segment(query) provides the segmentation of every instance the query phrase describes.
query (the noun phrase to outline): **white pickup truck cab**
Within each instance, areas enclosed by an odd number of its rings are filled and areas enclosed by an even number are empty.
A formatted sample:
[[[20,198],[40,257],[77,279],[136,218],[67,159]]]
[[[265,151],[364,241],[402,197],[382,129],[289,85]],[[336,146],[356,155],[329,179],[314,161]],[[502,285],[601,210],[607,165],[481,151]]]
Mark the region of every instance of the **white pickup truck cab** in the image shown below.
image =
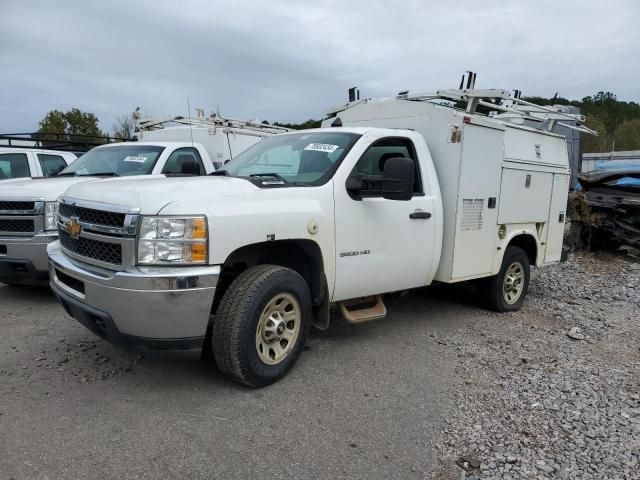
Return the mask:
[[[102,179],[123,176],[156,175],[164,179],[165,175],[205,175],[214,171],[213,163],[202,145],[189,142],[125,142],[109,144],[92,149],[53,177],[38,178],[32,177],[0,181],[0,282],[17,285],[46,285],[48,281],[48,263],[46,249],[48,244],[58,239],[56,220],[57,210],[57,200],[70,186],[82,183],[93,183]],[[0,155],[0,169],[3,161]],[[43,155],[36,151],[35,156]]]
[[[74,153],[55,150],[49,150],[37,148],[0,147],[0,182],[9,179],[31,177],[47,177],[54,176],[70,164],[77,158]]]
[[[293,132],[266,138],[239,155],[210,177],[183,179],[126,179],[75,185],[60,199],[59,242],[49,245],[51,287],[68,313],[95,333],[114,343],[144,345],[154,348],[211,348],[218,369],[249,386],[263,386],[283,377],[301,353],[309,327],[328,328],[331,305],[336,304],[347,320],[356,323],[386,316],[382,294],[430,285],[434,280],[451,283],[480,278],[487,306],[500,311],[519,309],[527,292],[530,265],[542,266],[560,261],[569,171],[565,139],[558,135],[430,102],[390,99],[380,102],[356,102],[333,112],[328,124],[358,125]],[[90,219],[82,215],[87,208],[96,214]]]

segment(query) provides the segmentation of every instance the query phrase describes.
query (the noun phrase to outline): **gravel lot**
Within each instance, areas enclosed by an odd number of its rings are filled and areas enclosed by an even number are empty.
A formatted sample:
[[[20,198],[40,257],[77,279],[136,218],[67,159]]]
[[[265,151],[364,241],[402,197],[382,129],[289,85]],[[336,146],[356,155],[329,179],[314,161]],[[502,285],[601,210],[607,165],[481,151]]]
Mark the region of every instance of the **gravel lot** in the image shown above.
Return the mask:
[[[119,350],[94,336],[64,314],[46,289],[0,287],[0,479],[126,478],[379,478],[456,480],[462,478],[640,478],[640,265],[621,256],[584,254],[558,266],[534,272],[529,299],[520,313],[496,314],[479,309],[469,287],[435,287],[388,300],[390,316],[385,320],[355,327],[338,320],[328,332],[315,333],[298,365],[285,380],[263,390],[249,390],[226,380],[207,365],[187,355]]]
[[[620,256],[584,254],[572,257],[568,263],[535,272],[528,301],[522,311],[514,314],[481,313],[473,326],[466,325],[447,338],[446,342],[459,358],[455,373],[464,381],[465,388],[455,392],[454,407],[447,416],[443,439],[439,445],[441,465],[435,478],[505,478],[640,479],[640,265]]]

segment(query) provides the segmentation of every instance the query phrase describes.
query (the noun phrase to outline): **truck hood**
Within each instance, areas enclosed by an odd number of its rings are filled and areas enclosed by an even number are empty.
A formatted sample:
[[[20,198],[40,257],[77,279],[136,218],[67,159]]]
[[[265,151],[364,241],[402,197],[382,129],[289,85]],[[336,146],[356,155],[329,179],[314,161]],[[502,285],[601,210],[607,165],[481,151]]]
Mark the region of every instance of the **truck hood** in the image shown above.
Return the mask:
[[[54,201],[67,190],[70,186],[82,183],[88,183],[101,179],[98,177],[51,177],[31,178],[28,177],[24,178],[10,179],[0,181],[0,199],[8,200],[15,198],[24,198],[43,199],[46,201]]]
[[[140,214],[153,215],[158,214],[164,207],[174,202],[191,199],[236,196],[260,189],[246,180],[229,177],[208,176],[186,177],[166,177],[162,175],[153,175],[111,179],[87,185],[83,184],[73,186],[67,190],[65,197],[75,199],[127,207],[140,208]]]

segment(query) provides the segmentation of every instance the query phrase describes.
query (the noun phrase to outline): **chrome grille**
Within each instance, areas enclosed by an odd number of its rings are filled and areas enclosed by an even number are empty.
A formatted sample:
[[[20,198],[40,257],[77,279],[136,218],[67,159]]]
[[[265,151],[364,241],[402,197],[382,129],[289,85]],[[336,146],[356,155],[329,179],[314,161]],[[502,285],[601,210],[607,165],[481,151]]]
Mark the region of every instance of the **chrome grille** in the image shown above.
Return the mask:
[[[83,237],[76,238],[72,238],[71,235],[61,228],[59,228],[59,238],[62,246],[69,251],[81,256],[109,264],[118,265],[122,265],[122,246],[119,244],[100,241]]]
[[[45,203],[43,199],[27,199],[15,199],[17,200],[0,199],[0,236],[7,237],[31,237],[38,233],[42,232],[44,220],[43,212]]]
[[[64,197],[60,200],[58,212],[58,229],[60,241],[65,254],[81,261],[111,270],[123,270],[136,264],[136,236],[139,218],[139,209],[109,204]]]
[[[33,233],[35,229],[35,223],[33,219],[8,219],[0,219],[0,232],[19,233]]]
[[[4,201],[0,200],[0,211],[31,211],[35,210],[35,202],[31,201]]]
[[[124,226],[126,214],[93,209],[62,203],[59,206],[59,214],[64,217],[70,218],[75,217],[81,222],[97,225],[122,228]]]

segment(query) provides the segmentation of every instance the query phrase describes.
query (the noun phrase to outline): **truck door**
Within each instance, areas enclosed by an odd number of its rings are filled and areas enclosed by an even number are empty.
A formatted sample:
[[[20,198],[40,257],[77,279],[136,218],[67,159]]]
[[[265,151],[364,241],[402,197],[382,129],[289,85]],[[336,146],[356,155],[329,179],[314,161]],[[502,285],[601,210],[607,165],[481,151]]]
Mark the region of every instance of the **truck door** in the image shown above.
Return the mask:
[[[407,201],[387,200],[381,196],[364,198],[359,200],[347,191],[344,176],[334,184],[336,253],[336,277],[333,301],[337,301],[422,286],[429,282],[433,259],[436,231],[434,221],[441,221],[430,217],[434,212],[434,200],[424,188],[414,144],[408,137],[386,137],[374,142],[357,161],[349,176],[355,176],[359,174],[380,175],[388,158],[397,157],[411,157],[416,163],[416,180],[413,199]]]

